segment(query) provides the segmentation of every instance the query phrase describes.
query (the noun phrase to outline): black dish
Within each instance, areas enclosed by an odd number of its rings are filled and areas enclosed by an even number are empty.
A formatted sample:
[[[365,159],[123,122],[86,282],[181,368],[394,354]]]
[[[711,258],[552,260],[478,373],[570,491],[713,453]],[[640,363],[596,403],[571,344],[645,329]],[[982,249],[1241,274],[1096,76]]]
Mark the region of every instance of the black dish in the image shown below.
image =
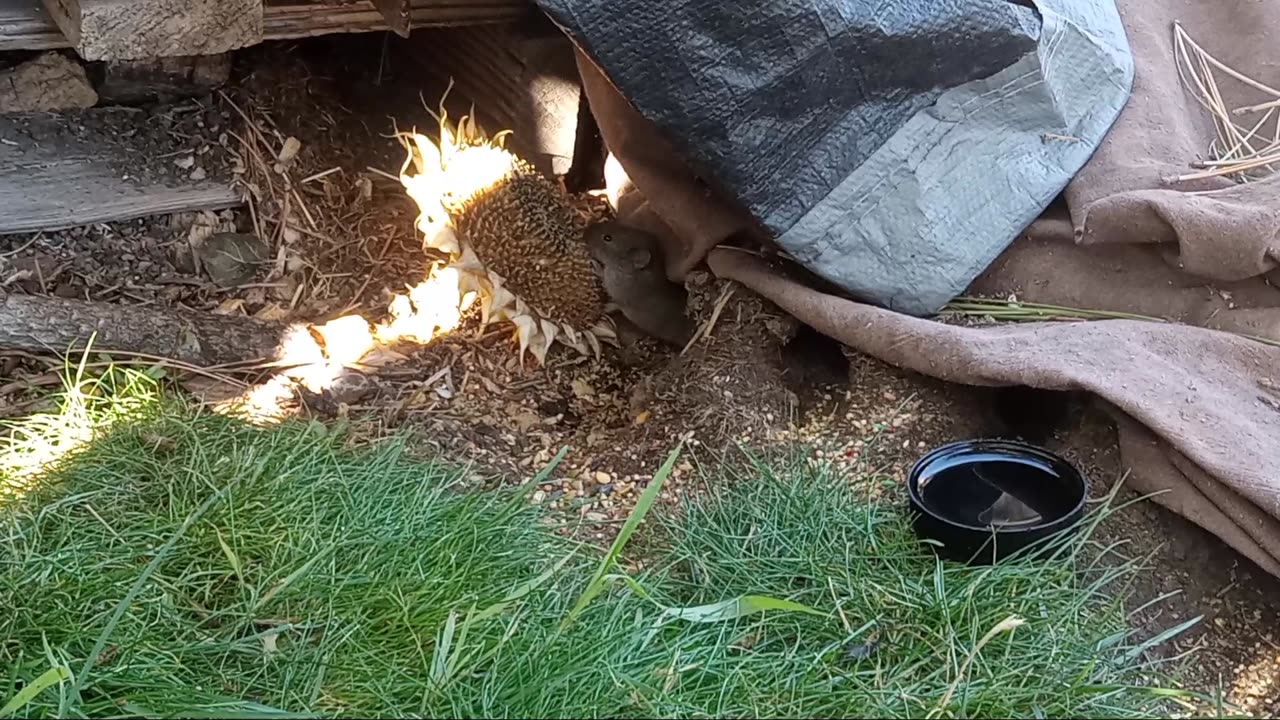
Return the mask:
[[[1041,448],[1021,442],[998,440],[969,440],[947,444],[925,454],[913,466],[908,477],[908,500],[914,515],[914,529],[919,538],[937,541],[933,548],[943,558],[974,564],[994,562],[1045,538],[1076,525],[1083,516],[1088,487],[1082,474],[1064,459]]]

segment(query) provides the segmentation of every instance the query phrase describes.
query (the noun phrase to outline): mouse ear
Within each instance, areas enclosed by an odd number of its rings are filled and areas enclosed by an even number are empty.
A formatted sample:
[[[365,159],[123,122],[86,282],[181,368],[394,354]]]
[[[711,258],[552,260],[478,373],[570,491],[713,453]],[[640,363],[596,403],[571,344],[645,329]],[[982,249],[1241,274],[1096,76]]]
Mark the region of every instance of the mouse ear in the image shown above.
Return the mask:
[[[645,248],[634,248],[629,251],[627,256],[634,270],[639,270],[643,269],[649,265],[651,258],[651,254],[649,250]]]

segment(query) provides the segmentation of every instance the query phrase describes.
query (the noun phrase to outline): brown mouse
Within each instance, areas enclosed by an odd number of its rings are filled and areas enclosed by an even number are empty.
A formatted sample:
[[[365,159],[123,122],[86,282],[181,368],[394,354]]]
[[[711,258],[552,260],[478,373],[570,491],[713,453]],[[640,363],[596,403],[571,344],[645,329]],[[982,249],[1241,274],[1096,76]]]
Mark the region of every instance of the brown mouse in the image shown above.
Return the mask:
[[[693,336],[694,324],[686,314],[687,292],[683,285],[672,282],[666,277],[659,239],[648,232],[612,221],[605,221],[587,227],[584,237],[593,268],[601,280],[606,293],[627,319],[645,333],[682,349]]]

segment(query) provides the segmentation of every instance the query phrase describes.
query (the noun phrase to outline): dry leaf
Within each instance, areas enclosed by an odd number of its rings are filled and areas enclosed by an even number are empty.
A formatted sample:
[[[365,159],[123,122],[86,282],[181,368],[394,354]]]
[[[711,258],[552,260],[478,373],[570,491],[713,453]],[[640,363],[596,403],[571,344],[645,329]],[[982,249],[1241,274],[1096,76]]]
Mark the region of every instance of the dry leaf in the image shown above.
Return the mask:
[[[216,314],[227,315],[243,315],[247,314],[245,307],[245,300],[241,298],[227,298],[221,302],[213,312]]]
[[[214,404],[226,401],[238,396],[244,391],[236,386],[211,377],[201,376],[196,376],[181,379],[181,387],[202,403]]]
[[[579,398],[588,398],[593,396],[595,392],[591,385],[581,378],[577,378],[573,380],[571,385],[574,395]]]
[[[542,420],[538,415],[526,409],[514,404],[507,405],[507,412],[517,428],[522,432],[540,424]]]
[[[386,367],[397,363],[401,363],[408,360],[408,356],[387,348],[381,347],[372,350],[360,358],[360,364],[373,367]]]
[[[144,444],[150,447],[153,452],[158,451],[168,451],[176,448],[176,442],[171,438],[148,431],[141,433],[141,439]]]
[[[285,308],[274,302],[270,302],[252,315],[257,319],[267,321],[275,321],[282,320],[288,317],[289,311]]]

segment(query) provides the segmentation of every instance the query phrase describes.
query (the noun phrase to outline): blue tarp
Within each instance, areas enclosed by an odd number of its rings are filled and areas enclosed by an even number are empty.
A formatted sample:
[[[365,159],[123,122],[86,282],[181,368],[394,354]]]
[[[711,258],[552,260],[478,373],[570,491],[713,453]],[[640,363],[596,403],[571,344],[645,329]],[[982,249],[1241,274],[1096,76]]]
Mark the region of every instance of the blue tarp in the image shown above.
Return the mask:
[[[702,178],[745,207],[785,250],[813,271],[862,299],[912,314],[931,314],[966,287],[1057,195],[1091,155],[1127,100],[1133,77],[1132,57],[1113,0],[906,0],[742,0],[735,3],[635,0],[536,0],[648,120],[652,121]]]

